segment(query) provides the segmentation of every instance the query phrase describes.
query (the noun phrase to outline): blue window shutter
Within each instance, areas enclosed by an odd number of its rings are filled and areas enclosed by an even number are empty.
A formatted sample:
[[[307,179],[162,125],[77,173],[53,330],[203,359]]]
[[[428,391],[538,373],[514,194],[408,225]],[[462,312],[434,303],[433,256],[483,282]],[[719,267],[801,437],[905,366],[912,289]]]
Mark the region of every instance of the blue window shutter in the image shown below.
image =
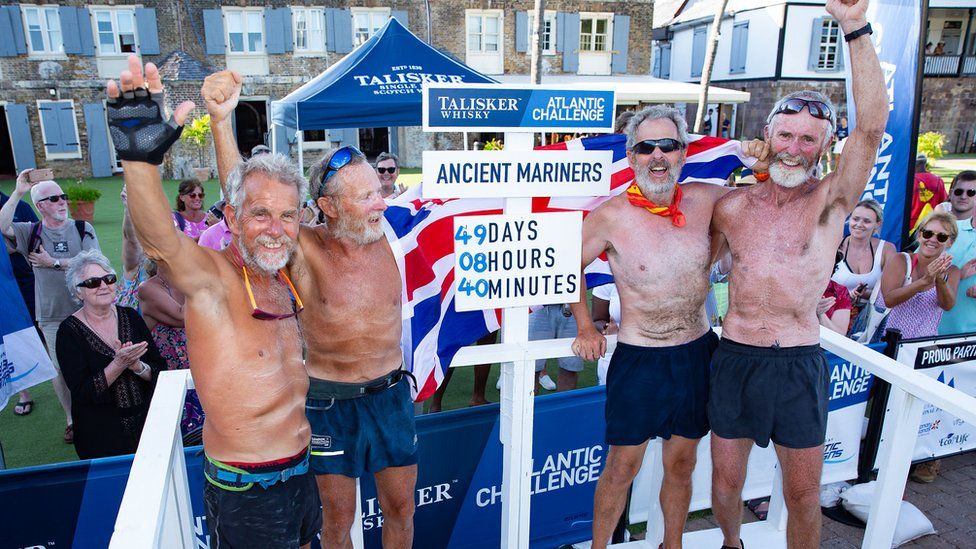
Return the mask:
[[[278,154],[289,155],[289,141],[295,141],[295,130],[296,129],[284,126],[275,126],[272,131],[276,152]]]
[[[272,54],[281,54],[285,52],[284,45],[286,38],[280,31],[281,27],[279,20],[280,14],[277,9],[266,7],[264,10],[264,17],[266,48],[267,53]]]
[[[653,53],[653,65],[652,76],[656,78],[662,78],[662,68],[661,64],[662,58],[662,47],[663,46],[659,45],[654,48]]]
[[[528,43],[529,45],[528,35],[529,31],[528,26],[528,13],[524,11],[518,11],[516,14],[516,39],[515,43],[517,52],[523,53],[528,52]]]
[[[671,73],[671,44],[667,43],[662,46],[662,79],[670,79]]]
[[[694,29],[692,50],[691,63],[691,70],[690,74],[693,78],[701,76],[705,55],[705,45],[708,26],[701,26]]]
[[[811,40],[808,61],[808,69],[816,72],[819,63],[821,36],[824,19],[824,17],[817,17],[812,22]]]
[[[613,73],[627,73],[627,66],[629,43],[629,34],[630,16],[624,15],[615,15],[613,19],[613,52],[611,62],[611,68]]]
[[[408,23],[408,12],[405,10],[394,10],[391,12],[391,16],[399,21],[405,28],[409,28]]]
[[[221,9],[205,9],[203,14],[206,48],[207,55],[221,55],[225,53],[225,44],[223,14]]]
[[[61,135],[57,105],[53,102],[46,102],[40,104],[38,108],[43,131],[44,145],[49,153],[59,153],[66,152]]]
[[[564,52],[564,44],[565,36],[564,38],[566,13],[562,12],[557,12],[556,19],[557,32],[556,33],[556,51],[560,53]]]
[[[326,42],[326,48],[328,52],[336,52],[335,21],[335,15],[336,9],[333,8],[325,9],[325,20]]]
[[[95,56],[95,51],[92,30],[90,13],[88,9],[84,8],[79,8],[75,11],[79,35],[81,55],[90,56]]]
[[[112,165],[106,125],[105,108],[101,102],[87,104],[83,106],[86,130],[88,138],[88,152],[93,177],[108,177],[112,175]]]
[[[730,73],[741,73],[745,72],[747,56],[749,22],[735,24],[733,27],[730,66]]]
[[[78,8],[65,6],[59,7],[59,16],[62,32],[62,38],[64,46],[64,52],[67,54],[82,54],[81,50],[80,31],[79,33],[77,14]]]
[[[147,55],[158,55],[160,52],[155,8],[135,8],[135,15],[137,30],[139,38],[139,53]]]
[[[12,36],[13,32],[12,26],[12,22],[9,11],[9,7],[0,8],[0,36]],[[17,55],[16,47],[8,40],[0,40],[0,57],[11,57]]]
[[[398,127],[388,127],[389,137],[389,152],[398,155],[400,154],[399,148],[399,144]]]
[[[358,146],[358,142],[359,132],[358,128],[347,128],[342,130],[343,134],[343,145],[349,145]]]
[[[285,52],[292,52],[294,48],[294,40],[292,22],[292,16],[291,9],[287,7],[283,8],[278,8],[279,15],[280,29],[283,38]]]
[[[845,67],[844,62],[844,58],[843,51],[845,47],[845,42],[840,35],[837,48],[837,62],[836,66],[838,71],[843,72]],[[839,31],[842,36],[843,32]]]
[[[565,20],[561,28],[565,29],[564,37],[563,66],[563,71],[569,73],[577,73],[579,65],[579,59],[580,17],[578,13],[566,13]]]
[[[72,102],[70,101],[64,101],[55,103],[57,111],[57,118],[60,129],[60,133],[64,152],[78,152],[79,148],[79,144],[78,135],[76,129],[75,115]]]
[[[351,11],[348,9],[334,9],[334,34],[332,37],[336,53],[350,53],[353,49],[352,22]]]
[[[20,6],[7,6],[0,8],[0,36],[9,37],[9,40],[7,39],[0,41],[0,56],[14,56],[27,53],[27,46],[20,9]]]
[[[22,170],[36,168],[36,163],[30,124],[29,125],[26,105],[8,103],[3,107],[6,113],[7,123],[10,135],[13,152],[15,167],[18,173]]]

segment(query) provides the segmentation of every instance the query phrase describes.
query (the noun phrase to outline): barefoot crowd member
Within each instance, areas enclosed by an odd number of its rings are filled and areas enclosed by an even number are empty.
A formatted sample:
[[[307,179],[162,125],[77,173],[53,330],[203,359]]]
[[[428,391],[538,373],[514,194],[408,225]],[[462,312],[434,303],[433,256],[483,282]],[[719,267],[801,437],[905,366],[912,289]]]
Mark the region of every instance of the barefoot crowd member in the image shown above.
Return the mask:
[[[357,148],[349,146],[328,151],[311,169],[310,193],[321,213],[317,227],[302,227],[291,271],[300,294],[317,306],[308,308],[300,319],[308,347],[307,368],[311,377],[306,408],[312,431],[312,463],[323,504],[323,547],[351,547],[350,530],[356,513],[356,478],[373,473],[383,514],[383,544],[385,548],[412,547],[417,454],[417,440],[409,376],[401,367],[401,277],[382,226],[385,207],[377,174]],[[202,92],[212,121],[219,170],[227,170],[240,161],[230,118],[241,92],[241,77],[230,70],[208,76]]]
[[[712,429],[713,511],[723,533],[725,547],[740,548],[741,496],[749,453],[754,442],[765,448],[772,439],[783,473],[785,503],[789,512],[786,540],[791,548],[820,546],[819,492],[827,414],[829,371],[819,343],[819,327],[816,311],[825,282],[830,277],[845,221],[866,186],[887,121],[888,101],[883,75],[870,36],[871,28],[865,17],[869,0],[830,0],[825,7],[843,30],[850,51],[853,89],[857,120],[833,172],[820,181],[815,171],[834,134],[835,112],[828,98],[817,92],[795,92],[779,100],[768,117],[764,135],[771,148],[768,181],[728,194],[716,206],[713,222],[716,244],[721,248],[727,243],[733,257],[728,312],[723,327],[723,338],[713,358],[708,414]]]
[[[130,214],[147,256],[156,261],[168,282],[185,297],[185,324],[191,368],[196,388],[207,417],[203,430],[205,483],[204,498],[212,546],[219,547],[292,547],[308,545],[320,528],[321,512],[314,477],[308,472],[310,429],[303,409],[309,380],[302,359],[303,342],[296,318],[302,309],[302,300],[283,270],[295,250],[301,202],[308,186],[294,165],[282,156],[264,155],[238,166],[228,179],[226,217],[235,243],[222,253],[200,246],[174,228],[157,169],[194,104],[182,102],[170,120],[164,118],[163,88],[157,67],[150,63],[143,68],[138,58],[130,56],[128,70],[121,73],[120,84],[108,83],[108,120],[118,156],[122,159]]]
[[[686,122],[678,110],[655,105],[632,116],[627,128],[627,157],[636,177],[628,190],[595,209],[584,221],[582,263],[584,267],[606,251],[620,298],[620,325],[617,345],[607,373],[606,438],[610,448],[606,467],[598,482],[594,504],[593,547],[605,547],[625,506],[627,490],[640,467],[648,439],[662,437],[665,474],[660,499],[665,519],[665,548],[679,548],[691,496],[691,475],[695,467],[697,443],[709,430],[706,414],[709,361],[718,341],[706,318],[705,301],[708,293],[711,258],[709,229],[715,201],[731,189],[706,183],[677,184],[689,140]],[[606,352],[606,338],[597,331],[586,308],[584,281],[580,302],[572,305],[578,331],[572,350],[585,360],[595,360]],[[750,143],[750,155],[764,156],[762,142]]]

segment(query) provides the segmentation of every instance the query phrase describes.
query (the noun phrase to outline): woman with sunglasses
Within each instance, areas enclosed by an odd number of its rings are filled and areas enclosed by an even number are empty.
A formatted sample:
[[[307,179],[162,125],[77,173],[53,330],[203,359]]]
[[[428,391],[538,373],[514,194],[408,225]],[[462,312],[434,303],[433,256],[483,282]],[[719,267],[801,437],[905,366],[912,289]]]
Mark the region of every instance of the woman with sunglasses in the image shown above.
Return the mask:
[[[898,253],[899,258],[890,262],[883,271],[881,283],[881,294],[878,299],[878,303],[891,309],[887,323],[887,329],[900,329],[903,338],[929,337],[937,334],[939,322],[944,311],[950,310],[956,302],[956,290],[960,280],[960,269],[952,265],[952,257],[945,253],[959,233],[954,219],[948,214],[934,211],[921,220],[917,234],[919,246],[916,253]]]
[[[194,240],[198,240],[203,231],[208,227],[206,221],[207,213],[204,209],[204,202],[205,192],[202,184],[198,180],[187,179],[181,181],[176,199],[176,209],[173,213],[174,224],[185,234]]]
[[[960,172],[953,178],[948,195],[948,200],[938,205],[935,210],[952,214],[958,221],[971,220],[976,209],[976,171],[970,170],[965,170]]]
[[[156,377],[165,365],[141,316],[134,309],[114,305],[117,276],[106,257],[96,250],[79,253],[72,261],[66,273],[66,283],[69,291],[83,306],[61,323],[57,336],[56,351],[66,383],[71,393],[75,448],[79,458],[86,459],[133,453],[136,449],[151,399]]]

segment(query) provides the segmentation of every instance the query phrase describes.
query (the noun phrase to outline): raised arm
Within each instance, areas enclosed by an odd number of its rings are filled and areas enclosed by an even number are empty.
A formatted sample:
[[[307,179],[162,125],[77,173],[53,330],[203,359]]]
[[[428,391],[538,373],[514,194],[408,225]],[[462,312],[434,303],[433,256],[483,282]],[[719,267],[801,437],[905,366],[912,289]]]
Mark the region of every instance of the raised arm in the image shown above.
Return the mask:
[[[837,164],[837,169],[827,177],[831,178],[828,205],[840,207],[845,214],[851,212],[864,190],[876,160],[877,151],[885,131],[889,108],[883,73],[870,35],[864,34],[847,43],[851,60],[851,77],[854,103],[856,107],[856,125],[846,142]],[[848,34],[867,25],[866,12],[869,0],[828,0],[826,9],[838,22],[844,34]]]
[[[232,120],[233,113],[238,104],[242,86],[241,76],[235,71],[226,70],[209,75],[205,80],[201,92],[208,112],[211,118],[211,129],[214,142],[217,164],[218,178],[221,189],[225,191],[226,180],[229,175],[242,160],[237,145],[236,138],[234,134]]]
[[[128,57],[129,69],[121,73],[120,86],[113,81],[108,81],[108,118],[117,153],[122,160],[129,212],[137,234],[147,256],[161,264],[174,286],[188,296],[210,287],[215,283],[216,266],[209,250],[197,246],[195,242],[173,228],[169,202],[163,191],[158,166],[171,145],[178,138],[183,123],[194,106],[192,102],[182,102],[169,120],[165,119],[162,83],[157,69],[153,63],[147,63],[145,77],[140,60],[135,55]]]
[[[34,184],[29,181],[28,175],[31,170],[28,169],[23,171],[18,175],[15,188],[7,201],[0,210],[0,232],[7,238],[14,238],[14,234],[12,226],[17,207],[22,197],[29,192],[31,188]]]

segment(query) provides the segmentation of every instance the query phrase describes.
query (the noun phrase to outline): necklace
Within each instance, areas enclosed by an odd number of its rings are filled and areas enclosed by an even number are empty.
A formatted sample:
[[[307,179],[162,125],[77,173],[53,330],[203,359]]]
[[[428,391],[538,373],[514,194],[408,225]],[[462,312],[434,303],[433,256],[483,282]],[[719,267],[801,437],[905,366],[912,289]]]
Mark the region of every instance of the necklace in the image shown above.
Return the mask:
[[[85,307],[82,307],[81,312],[84,318],[85,324],[105,343],[114,350],[116,350],[121,346],[118,344],[118,337],[112,337],[106,338],[103,332],[100,331],[91,321],[88,315]],[[114,308],[110,317],[117,318]],[[117,326],[117,320],[116,322],[116,328]]]

